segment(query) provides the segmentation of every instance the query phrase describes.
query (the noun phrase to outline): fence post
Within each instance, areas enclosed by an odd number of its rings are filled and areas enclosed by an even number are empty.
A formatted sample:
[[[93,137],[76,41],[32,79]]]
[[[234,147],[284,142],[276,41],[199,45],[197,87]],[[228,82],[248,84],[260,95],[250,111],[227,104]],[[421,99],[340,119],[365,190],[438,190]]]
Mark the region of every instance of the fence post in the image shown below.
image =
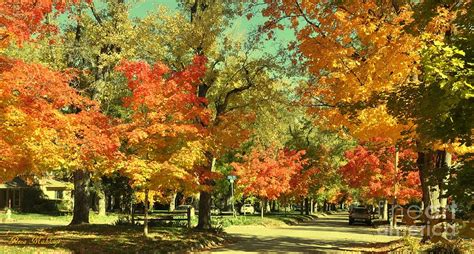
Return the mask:
[[[187,210],[187,227],[190,228],[191,228],[191,207],[188,207]]]

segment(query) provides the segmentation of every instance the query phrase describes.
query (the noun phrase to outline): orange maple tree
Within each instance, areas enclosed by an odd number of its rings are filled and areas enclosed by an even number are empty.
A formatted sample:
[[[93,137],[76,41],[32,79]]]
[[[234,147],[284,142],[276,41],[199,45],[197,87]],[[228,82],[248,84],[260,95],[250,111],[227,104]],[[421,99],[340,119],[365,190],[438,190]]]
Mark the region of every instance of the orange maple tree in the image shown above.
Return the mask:
[[[275,0],[266,2],[267,5],[262,14],[270,18],[264,27],[268,29],[283,28],[282,20],[289,19],[291,28],[295,30],[297,41],[291,46],[297,49],[294,60],[305,64],[310,72],[317,78],[315,82],[302,89],[303,104],[309,106],[310,113],[318,115],[321,122],[326,126],[337,129],[344,125],[352,134],[365,140],[381,135],[388,136],[395,141],[407,127],[388,114],[386,106],[379,104],[381,94],[395,91],[397,87],[405,85],[418,65],[419,56],[418,51],[420,44],[418,38],[404,30],[412,21],[412,11],[406,6],[398,5],[396,1],[324,1],[320,0],[298,1]]]
[[[103,172],[110,164],[115,155],[119,144],[111,131],[108,118],[99,112],[98,106],[92,101],[82,96],[69,86],[70,75],[51,71],[40,65],[30,64],[12,60],[3,62],[5,67],[0,74],[0,126],[0,180],[8,180],[19,175],[39,175],[55,170],[59,170],[73,173],[75,178],[77,174],[84,175],[93,172]],[[75,202],[85,202],[76,191]],[[88,222],[88,215],[87,219],[79,220],[78,223]],[[75,213],[73,221],[78,220]]]
[[[380,139],[374,139],[370,142],[365,142],[350,151],[347,151],[345,156],[348,161],[346,165],[340,168],[339,171],[342,175],[344,180],[350,187],[359,189],[363,199],[369,202],[385,199],[390,199],[396,196],[399,203],[404,204],[412,200],[421,200],[421,185],[416,163],[417,153],[410,149],[400,149],[399,154],[399,170],[395,170],[395,165],[394,156],[397,149],[393,146],[387,145],[384,140]]]
[[[205,108],[206,100],[197,96],[197,82],[205,72],[206,57],[196,56],[192,64],[182,71],[173,73],[164,64],[156,63],[153,67],[144,62],[122,62],[117,68],[128,79],[128,87],[132,94],[124,99],[124,104],[131,112],[129,119],[118,127],[122,135],[126,159],[123,165],[123,172],[132,179],[132,185],[145,192],[144,200],[149,200],[148,190],[156,191],[150,196],[156,195],[163,197],[166,190],[177,191],[186,188],[191,189],[198,184],[198,180],[193,173],[202,156],[201,147],[198,141],[206,136],[206,132],[202,125],[208,122],[209,113]]]
[[[74,215],[72,223],[88,223],[89,201],[86,193],[79,190],[87,188],[90,172],[104,170],[116,154],[118,143],[110,128],[109,119],[101,113],[96,102],[82,96],[74,89],[69,86],[69,81],[75,77],[72,73],[52,71],[38,64],[27,64],[23,62],[2,57],[0,61],[0,116],[2,128],[1,132],[0,145],[1,179],[5,180],[18,175],[34,173],[39,174],[52,170],[66,170],[74,174],[76,192],[75,196]],[[55,10],[53,15],[57,15],[73,4],[81,3],[81,1],[44,0],[34,1],[25,0],[19,1],[6,0],[0,3],[0,48],[7,46],[13,38],[18,43],[31,39],[33,34],[41,35],[44,31],[54,27],[43,23],[44,17]]]
[[[54,15],[64,12],[69,7],[73,4],[77,4],[81,2],[91,2],[92,0],[23,0],[2,0],[0,3],[0,45],[6,45],[12,37],[20,43],[25,40],[28,40],[33,33],[40,32],[47,30],[55,29],[54,26],[43,23],[45,16],[55,11]]]
[[[305,151],[295,151],[282,149],[278,149],[274,147],[270,147],[266,149],[253,149],[249,154],[242,156],[243,162],[239,163],[235,162],[231,164],[235,170],[235,175],[238,177],[237,184],[242,188],[245,195],[255,196],[263,200],[276,200],[283,194],[291,190],[293,177],[298,175],[306,162],[303,158]]]

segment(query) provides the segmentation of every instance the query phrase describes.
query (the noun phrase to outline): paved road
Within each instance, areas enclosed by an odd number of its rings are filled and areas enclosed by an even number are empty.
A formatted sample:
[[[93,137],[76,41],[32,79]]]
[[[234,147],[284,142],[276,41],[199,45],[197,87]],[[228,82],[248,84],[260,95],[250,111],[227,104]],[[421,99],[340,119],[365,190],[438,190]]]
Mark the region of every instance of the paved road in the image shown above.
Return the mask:
[[[381,243],[399,239],[399,237],[385,235],[377,229],[363,225],[348,225],[348,214],[339,213],[319,218],[315,222],[306,223],[295,226],[289,226],[278,228],[267,228],[260,226],[233,226],[226,229],[227,232],[239,239],[236,243],[217,249],[211,250],[212,253],[246,253],[250,252],[259,253],[269,252],[276,253],[301,252],[321,253],[346,251],[358,247],[367,247],[372,243]]]

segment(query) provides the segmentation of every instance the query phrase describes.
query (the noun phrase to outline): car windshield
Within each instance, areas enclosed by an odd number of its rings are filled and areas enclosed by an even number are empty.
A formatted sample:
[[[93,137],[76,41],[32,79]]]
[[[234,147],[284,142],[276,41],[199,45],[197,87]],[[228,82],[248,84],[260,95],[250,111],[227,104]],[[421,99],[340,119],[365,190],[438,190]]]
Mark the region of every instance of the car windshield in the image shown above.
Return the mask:
[[[364,208],[354,208],[353,212],[356,213],[368,213],[368,210]]]

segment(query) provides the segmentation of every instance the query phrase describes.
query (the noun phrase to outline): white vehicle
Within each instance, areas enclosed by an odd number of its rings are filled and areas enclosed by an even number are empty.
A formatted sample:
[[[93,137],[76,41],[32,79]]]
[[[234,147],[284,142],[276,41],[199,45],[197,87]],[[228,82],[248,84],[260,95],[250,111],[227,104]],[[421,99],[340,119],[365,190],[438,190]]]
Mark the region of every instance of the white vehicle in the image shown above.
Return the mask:
[[[255,211],[254,207],[250,204],[245,204],[241,207],[240,212],[240,213],[245,214],[254,214],[255,212]]]

